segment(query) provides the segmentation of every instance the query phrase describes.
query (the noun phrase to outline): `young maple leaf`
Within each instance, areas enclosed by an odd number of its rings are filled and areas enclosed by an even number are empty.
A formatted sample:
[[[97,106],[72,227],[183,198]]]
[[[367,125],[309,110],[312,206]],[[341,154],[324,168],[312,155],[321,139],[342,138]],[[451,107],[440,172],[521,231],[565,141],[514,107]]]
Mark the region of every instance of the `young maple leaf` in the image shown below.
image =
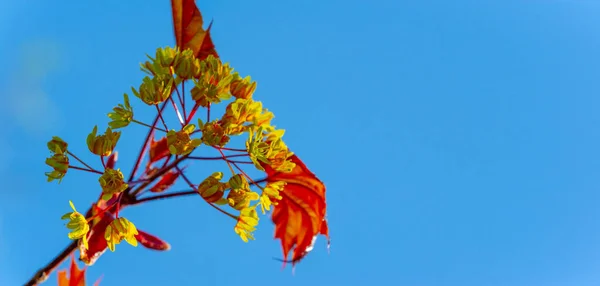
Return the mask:
[[[106,229],[115,218],[113,211],[110,210],[98,215],[92,222],[92,226],[87,236],[89,248],[80,247],[80,260],[89,266],[94,264],[99,257],[108,249],[108,245],[105,236]],[[170,246],[168,243],[157,237],[140,230],[138,230],[138,234],[134,237],[140,244],[149,249],[160,251],[170,250]],[[96,212],[100,211],[100,207],[106,207],[105,202],[97,206]]]
[[[151,188],[150,189],[151,192],[156,193],[163,192],[173,185],[180,175],[181,174],[177,169],[176,171],[172,171],[168,172],[162,176],[160,180]]]
[[[203,28],[203,19],[201,14],[196,5],[194,0],[171,0],[174,30],[177,46],[183,51],[189,48],[193,51],[196,58],[202,60],[211,55],[218,57],[215,47],[210,36],[210,30],[212,23],[205,31]]]
[[[58,271],[58,286],[86,286],[85,279],[85,274],[86,268],[80,269],[75,262],[74,255],[71,255],[71,263],[69,269],[69,277],[67,277],[67,270],[62,270]],[[98,286],[100,282],[100,278],[92,285]]]
[[[169,156],[170,154],[170,150],[169,152],[167,141],[167,136],[163,137],[157,141],[154,140],[154,137],[151,137],[149,152],[149,165]]]
[[[275,238],[280,238],[284,256],[284,267],[289,253],[293,248],[293,253],[291,261],[293,265],[300,261],[308,252],[312,250],[317,235],[321,234],[327,237],[329,244],[329,235],[327,223],[325,217],[326,213],[325,186],[304,164],[295,154],[289,159],[296,165],[292,171],[288,173],[280,172],[276,171],[267,164],[262,164],[267,174],[267,182],[273,183],[278,182],[285,182],[285,185],[279,193],[281,198],[274,207],[272,215],[272,220],[275,225]]]

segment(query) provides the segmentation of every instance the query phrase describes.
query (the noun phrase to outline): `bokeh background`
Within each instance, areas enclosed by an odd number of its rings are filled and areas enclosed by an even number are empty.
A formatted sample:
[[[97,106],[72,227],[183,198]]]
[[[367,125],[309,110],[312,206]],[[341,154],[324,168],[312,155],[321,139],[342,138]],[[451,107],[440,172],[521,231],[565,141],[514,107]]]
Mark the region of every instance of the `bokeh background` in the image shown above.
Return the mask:
[[[254,242],[243,243],[233,231],[233,223],[195,197],[159,202],[122,213],[143,229],[172,243],[170,252],[156,252],[121,244],[115,253],[106,252],[87,273],[89,283],[102,276],[102,285],[449,285],[463,286],[600,285],[600,192],[600,19],[600,1],[554,0],[308,1],[198,1],[207,24],[213,18],[213,38],[222,59],[259,82],[255,97],[276,114],[275,125],[287,130],[285,141],[326,184],[332,245],[329,255],[323,238],[292,275],[290,268],[281,271],[279,242],[272,239],[273,228],[268,217],[262,219]],[[0,6],[0,121],[2,125],[0,140],[0,285],[21,285],[69,242],[60,216],[69,210],[68,199],[83,209],[95,199],[99,190],[95,175],[71,172],[60,185],[45,182],[46,142],[55,134],[68,141],[73,151],[90,161],[84,139],[96,123],[102,130],[108,121],[106,115],[143,76],[138,64],[159,47],[174,44],[169,1],[47,1],[1,1]],[[127,129],[118,146],[121,169],[127,174],[146,130],[137,126]],[[193,177],[200,180],[213,170],[196,162]],[[152,114],[135,98],[132,105],[148,122]],[[57,285],[55,275],[44,285]]]

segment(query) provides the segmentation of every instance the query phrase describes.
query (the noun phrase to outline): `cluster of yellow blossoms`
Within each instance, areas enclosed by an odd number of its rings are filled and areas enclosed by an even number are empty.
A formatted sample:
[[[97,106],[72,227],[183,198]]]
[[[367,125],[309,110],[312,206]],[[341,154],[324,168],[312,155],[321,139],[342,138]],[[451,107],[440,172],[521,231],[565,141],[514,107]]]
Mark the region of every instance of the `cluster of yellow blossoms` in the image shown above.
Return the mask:
[[[147,105],[155,105],[165,102],[183,81],[189,80],[193,82],[191,97],[198,107],[206,107],[230,100],[222,116],[206,123],[198,118],[197,125],[187,124],[179,130],[168,130],[165,134],[169,152],[173,155],[180,156],[188,155],[203,144],[209,146],[219,148],[226,146],[230,141],[230,137],[247,133],[248,137],[245,146],[249,157],[257,169],[264,171],[262,165],[267,164],[276,171],[289,172],[294,168],[294,164],[288,159],[293,155],[283,141],[284,130],[279,130],[272,126],[273,113],[263,108],[262,103],[251,99],[257,85],[249,77],[243,78],[227,64],[222,64],[220,60],[212,55],[203,60],[198,60],[190,50],[181,51],[168,47],[157,49],[155,57],[140,65],[142,70],[148,74],[137,89],[132,87],[133,94]],[[253,238],[252,234],[259,220],[256,208],[260,206],[263,214],[281,199],[279,193],[285,186],[284,182],[269,182],[264,188],[254,184],[263,191],[260,194],[252,190],[245,174],[236,174],[231,167],[232,174],[227,181],[223,183],[224,173],[214,172],[198,185],[197,191],[208,203],[230,207],[238,212],[236,224],[234,230],[245,242]],[[90,152],[103,158],[111,155],[122,133],[114,130],[126,127],[132,123],[144,124],[134,119],[134,113],[129,101],[128,95],[124,93],[124,103],[117,106],[107,115],[111,120],[104,134],[97,135],[97,127],[87,136],[87,144]],[[69,160],[66,142],[56,136],[47,144],[52,154],[45,162],[54,169],[47,173],[48,181],[57,180],[61,181],[69,168]],[[115,245],[124,240],[133,245],[138,245],[135,237],[138,233],[134,224],[122,217],[116,217],[106,229],[104,235],[110,250],[114,251]],[[129,186],[120,170],[106,167],[99,179],[103,200],[107,201],[129,190]],[[79,239],[86,248],[90,224],[84,215],[77,212],[72,202],[70,202],[73,212],[64,215],[62,219],[70,219],[66,226],[73,231],[68,234],[70,239]]]

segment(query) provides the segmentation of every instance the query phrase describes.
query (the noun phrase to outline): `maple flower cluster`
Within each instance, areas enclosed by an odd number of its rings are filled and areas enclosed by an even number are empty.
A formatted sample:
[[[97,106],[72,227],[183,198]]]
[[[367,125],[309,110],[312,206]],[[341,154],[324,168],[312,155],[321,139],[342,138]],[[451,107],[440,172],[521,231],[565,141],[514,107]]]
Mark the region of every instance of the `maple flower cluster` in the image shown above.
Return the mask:
[[[247,166],[252,166],[263,172],[265,165],[278,172],[290,172],[296,166],[290,159],[293,155],[282,139],[285,131],[272,125],[273,113],[262,107],[262,103],[252,98],[257,84],[248,77],[243,78],[228,65],[211,55],[201,60],[189,49],[182,51],[175,48],[158,48],[155,55],[141,65],[141,70],[147,74],[137,88],[132,88],[132,94],[142,102],[158,110],[157,122],[153,125],[144,123],[135,114],[128,95],[124,94],[124,103],[117,106],[108,114],[110,121],[103,134],[99,134],[96,125],[86,139],[89,151],[100,158],[103,170],[94,169],[67,150],[68,144],[56,136],[47,145],[52,154],[45,162],[53,169],[45,174],[50,182],[56,179],[60,183],[70,169],[79,169],[97,174],[101,194],[97,202],[87,214],[79,213],[71,201],[72,212],[66,214],[61,218],[69,220],[67,226],[71,231],[67,236],[73,240],[80,240],[80,249],[87,249],[91,234],[101,231],[110,251],[115,251],[115,246],[124,240],[135,247],[138,243],[136,237],[139,233],[134,223],[119,215],[119,210],[136,200],[154,180],[165,176],[171,185],[179,176],[186,177],[176,164],[166,164],[172,156],[181,162],[189,157],[195,150],[203,145],[220,152],[230,144],[231,137],[246,134],[244,153],[249,162]],[[280,193],[287,183],[281,181],[269,182],[263,187],[256,183],[240,168],[222,156],[230,172],[215,172],[196,184],[186,179],[187,183],[208,203],[235,218],[234,232],[245,242],[254,238],[252,234],[259,222],[257,207],[264,214],[281,199]],[[134,123],[152,128],[152,132],[163,138],[166,143],[166,153],[160,158],[167,158],[162,167],[150,168],[136,181],[126,179],[122,172],[111,163],[105,162],[112,156],[122,133],[116,130],[128,127]],[[210,107],[219,104],[227,104],[221,117],[214,116],[205,122],[199,118],[191,123],[197,109],[207,110],[210,118]],[[178,128],[169,130],[159,108],[160,104],[173,107],[177,115]],[[186,114],[183,82],[191,83],[190,95],[194,108]],[[111,219],[102,229],[91,231],[98,225],[99,217]],[[159,159],[152,159],[157,151],[153,142],[150,148],[151,163]],[[70,156],[86,167],[73,166],[69,161]],[[153,189],[149,192],[163,192],[169,187],[164,185]],[[180,103],[179,108],[176,102],[177,98]]]

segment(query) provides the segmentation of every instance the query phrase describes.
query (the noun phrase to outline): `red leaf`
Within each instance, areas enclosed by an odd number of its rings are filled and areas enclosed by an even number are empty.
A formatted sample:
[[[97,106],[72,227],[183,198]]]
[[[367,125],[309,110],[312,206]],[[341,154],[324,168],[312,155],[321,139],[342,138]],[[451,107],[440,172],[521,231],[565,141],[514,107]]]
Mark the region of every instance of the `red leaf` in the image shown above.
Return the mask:
[[[108,158],[106,164],[106,168],[114,169],[114,167],[118,158],[118,154],[117,152],[113,152]]]
[[[95,218],[92,222],[92,226],[87,236],[88,240],[88,249],[85,249],[82,244],[79,245],[80,255],[80,260],[84,262],[87,265],[93,265],[98,258],[106,251],[107,247],[107,243],[104,237],[104,233],[107,227],[114,219],[113,215],[108,213],[108,211]]]
[[[136,240],[141,244],[147,248],[155,250],[164,251],[168,250],[170,249],[170,245],[168,243],[157,237],[147,233],[140,230],[138,230],[138,235],[135,236]]]
[[[67,270],[62,270],[58,271],[58,286],[86,286],[85,279],[85,274],[86,268],[80,269],[75,262],[74,256],[72,254],[71,259],[71,263],[69,269],[70,274],[67,278]],[[99,280],[94,283],[94,285],[99,285]]]
[[[167,140],[166,136],[157,141],[154,141],[154,138],[151,139],[149,152],[150,160],[149,164],[151,164],[157,161],[167,157],[171,154],[168,148]]]
[[[329,235],[327,223],[325,217],[326,213],[325,186],[303,163],[295,154],[290,160],[297,165],[291,172],[287,173],[278,172],[274,170],[267,165],[263,165],[267,174],[267,182],[283,181],[287,183],[283,190],[279,192],[282,198],[273,209],[272,219],[275,225],[275,238],[280,238],[284,256],[284,264],[288,257],[288,253],[293,249],[292,264],[299,262],[312,248],[318,234],[325,235],[329,240]]]
[[[171,171],[164,174],[161,178],[150,190],[150,191],[155,193],[162,192],[166,190],[174,184],[177,179],[180,175],[180,171]]]
[[[177,46],[182,50],[191,49],[197,57],[201,60],[211,54],[218,58],[213,42],[210,37],[210,27],[206,30],[203,29],[203,19],[201,14],[196,5],[194,0],[171,0],[174,31]]]

